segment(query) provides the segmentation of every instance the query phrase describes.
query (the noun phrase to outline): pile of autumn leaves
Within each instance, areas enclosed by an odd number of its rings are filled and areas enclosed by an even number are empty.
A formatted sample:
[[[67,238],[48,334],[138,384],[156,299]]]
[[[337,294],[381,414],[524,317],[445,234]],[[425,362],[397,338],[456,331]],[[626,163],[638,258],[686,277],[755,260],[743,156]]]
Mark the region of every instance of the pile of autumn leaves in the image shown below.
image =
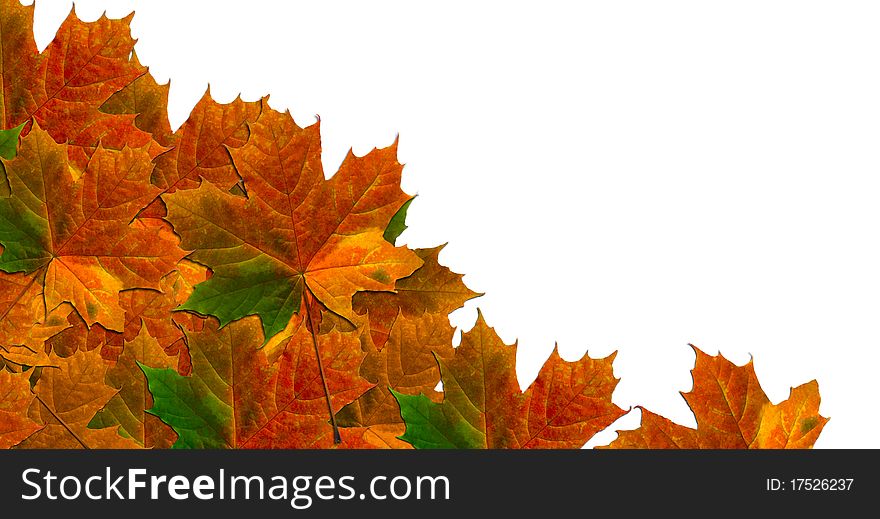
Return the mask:
[[[350,154],[329,181],[321,168],[319,126],[297,127],[290,115],[272,110],[265,101],[217,104],[206,93],[182,127],[172,133],[167,120],[167,86],[158,86],[133,55],[127,19],[83,23],[71,14],[45,52],[37,53],[32,36],[32,9],[14,0],[0,0],[0,36],[2,44],[0,235],[0,448],[409,448],[577,448],[626,412],[613,404],[613,357],[566,362],[554,351],[534,383],[523,393],[515,376],[515,346],[505,345],[481,317],[455,349],[448,314],[476,295],[437,260],[441,248],[414,250],[395,246],[411,197],[402,192],[395,146],[357,157]],[[643,410],[641,429],[623,432],[612,447],[810,447],[823,427],[816,382],[794,389],[789,400],[774,406],[760,389],[751,364],[741,367],[697,351],[693,391],[685,396],[700,425],[695,431]]]

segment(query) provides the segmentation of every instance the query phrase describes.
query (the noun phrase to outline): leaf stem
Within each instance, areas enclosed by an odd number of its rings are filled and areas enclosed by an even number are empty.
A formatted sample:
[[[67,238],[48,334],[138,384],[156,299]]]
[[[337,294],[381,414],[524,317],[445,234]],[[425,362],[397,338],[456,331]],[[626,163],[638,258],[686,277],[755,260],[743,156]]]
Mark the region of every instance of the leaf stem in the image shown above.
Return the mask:
[[[315,351],[319,369],[320,377],[322,382],[333,431],[334,443],[338,444],[342,443],[341,436],[336,421],[335,414],[333,410],[329,391],[325,376],[320,352],[316,336],[316,331],[313,324],[310,301],[310,295],[307,289],[303,292],[309,329],[311,334],[313,344]]]

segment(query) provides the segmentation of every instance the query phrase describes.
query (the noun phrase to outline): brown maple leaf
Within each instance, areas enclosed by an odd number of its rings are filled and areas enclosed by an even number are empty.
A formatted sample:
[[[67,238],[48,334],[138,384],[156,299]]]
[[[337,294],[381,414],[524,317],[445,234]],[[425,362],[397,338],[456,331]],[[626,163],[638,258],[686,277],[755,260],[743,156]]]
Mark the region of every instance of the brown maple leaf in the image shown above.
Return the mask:
[[[623,415],[624,411],[611,402],[611,395],[618,381],[612,374],[613,355],[603,359],[593,359],[586,355],[578,362],[565,362],[554,349],[535,381],[524,393],[520,391],[515,372],[516,346],[506,346],[480,314],[473,329],[463,334],[461,344],[451,359],[438,358],[442,376],[444,396],[442,403],[436,403],[423,395],[413,396],[394,393],[400,404],[402,416],[406,424],[406,433],[400,438],[420,448],[579,448],[594,435]]]
[[[109,363],[103,360],[98,349],[88,351],[79,351],[66,358],[51,355],[52,367],[43,367],[33,390],[35,397],[30,407],[29,417],[44,426],[17,445],[18,448],[78,449],[83,448],[139,448],[137,443],[118,434],[116,426],[102,429],[90,429],[88,425],[93,416],[117,394],[117,390],[106,385],[105,378]]]
[[[367,315],[373,343],[378,350],[382,349],[399,314],[409,318],[415,318],[427,313],[446,315],[463,306],[466,301],[482,295],[471,290],[463,283],[462,277],[439,263],[439,254],[445,245],[434,248],[413,250],[425,264],[409,276],[398,280],[395,286],[395,292],[358,292],[353,299],[353,308],[357,314]]]
[[[159,194],[172,193],[178,190],[198,188],[203,178],[223,190],[228,190],[237,185],[241,180],[231,160],[230,151],[245,144],[250,136],[249,124],[259,117],[262,107],[261,102],[245,102],[238,98],[226,105],[213,101],[209,88],[193,109],[189,117],[173,135],[162,138],[172,147],[170,151],[159,156],[156,160],[156,167],[150,180],[160,191],[147,209],[142,212],[140,216],[157,218],[165,216],[167,211]],[[157,96],[151,102],[165,105],[168,98]],[[150,106],[141,106],[141,113],[149,114]]]
[[[110,114],[121,115],[134,115],[135,126],[145,132],[149,133],[158,144],[164,147],[171,147],[175,141],[174,133],[171,129],[168,117],[168,97],[170,82],[159,85],[150,73],[145,73],[108,98],[100,107],[100,111]],[[140,61],[132,50],[131,61],[136,67],[140,67]],[[193,124],[189,122],[185,126],[188,130]],[[184,129],[180,133],[179,137],[188,132]]]
[[[772,404],[760,387],[751,361],[743,366],[737,366],[721,356],[710,356],[695,347],[696,361],[693,371],[693,390],[682,395],[694,413],[698,426],[696,430],[680,425],[640,407],[642,414],[641,428],[629,431],[618,431],[619,436],[609,448],[772,449],[811,448],[828,420],[819,414],[819,395],[817,382],[813,381],[792,389],[789,399],[779,404]]]

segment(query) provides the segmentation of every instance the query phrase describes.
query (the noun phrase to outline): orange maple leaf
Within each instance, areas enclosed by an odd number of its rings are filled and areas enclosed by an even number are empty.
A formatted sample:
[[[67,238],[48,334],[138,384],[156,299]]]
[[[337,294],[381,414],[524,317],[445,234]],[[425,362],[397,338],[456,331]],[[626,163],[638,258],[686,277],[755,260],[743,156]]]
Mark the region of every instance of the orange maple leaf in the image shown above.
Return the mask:
[[[260,315],[267,340],[286,327],[309,294],[330,311],[347,318],[353,317],[351,301],[355,292],[393,290],[395,281],[414,272],[423,262],[407,248],[396,248],[383,239],[383,232],[393,214],[409,199],[399,188],[401,165],[396,161],[394,148],[377,150],[360,159],[350,153],[335,176],[325,181],[320,162],[320,146],[317,125],[300,129],[289,116],[264,107],[258,120],[250,125],[251,133],[247,145],[229,150],[247,189],[247,198],[224,191],[207,181],[198,188],[163,195],[168,211],[167,219],[181,237],[183,248],[194,251],[188,257],[211,268],[214,276],[196,286],[191,298],[180,308],[218,317],[223,325],[248,315]]]
[[[693,371],[693,390],[682,394],[695,415],[698,426],[696,430],[682,426],[642,408],[642,424],[638,429],[630,431],[618,431],[619,437],[608,448],[760,449],[811,448],[828,420],[818,412],[820,401],[817,382],[813,381],[792,389],[789,399],[779,404],[772,404],[759,385],[751,360],[744,366],[737,366],[721,356],[710,356],[695,347],[696,361]]]
[[[72,165],[83,170],[100,142],[106,148],[120,149],[125,146],[137,148],[149,146],[153,157],[163,149],[151,139],[150,134],[140,130],[134,124],[134,116],[109,114],[100,111],[98,107],[113,94],[146,73],[146,69],[129,58],[135,42],[130,36],[129,23],[132,15],[120,20],[112,20],[102,16],[97,22],[85,23],[78,19],[72,9],[48,47],[41,53],[37,52],[32,33],[33,6],[23,6],[16,0],[0,0],[0,38],[3,57],[0,67],[3,88],[0,100],[0,124],[7,129],[33,119],[49,132],[57,142],[71,144],[66,149]]]
[[[110,364],[101,358],[99,350],[95,349],[90,351],[79,351],[68,357],[51,356],[52,366],[42,368],[33,390],[35,397],[30,407],[29,416],[44,427],[18,444],[17,448],[65,448],[69,449],[92,448],[139,448],[137,442],[119,435],[116,427],[93,429],[87,426],[95,414],[117,394],[117,390],[105,384],[105,376]]]

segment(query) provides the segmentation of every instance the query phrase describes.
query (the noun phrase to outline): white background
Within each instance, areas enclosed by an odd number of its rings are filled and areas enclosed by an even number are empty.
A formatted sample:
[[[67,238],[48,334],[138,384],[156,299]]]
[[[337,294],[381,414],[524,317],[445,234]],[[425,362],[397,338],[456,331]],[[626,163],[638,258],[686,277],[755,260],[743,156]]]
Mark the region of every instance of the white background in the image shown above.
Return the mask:
[[[822,392],[822,413],[832,418],[817,447],[879,447],[876,374],[880,363],[880,123],[880,5],[865,1],[612,1],[604,2],[447,0],[265,1],[76,1],[80,18],[121,17],[136,8],[132,26],[138,55],[161,83],[171,79],[171,124],[179,127],[209,82],[216,99],[230,102],[239,92],[250,101],[270,92],[274,109],[289,108],[301,126],[321,115],[325,169],[331,175],[351,146],[358,155],[391,144],[399,131],[405,190],[417,194],[402,241],[416,248],[449,242],[440,259],[486,295],[453,315],[453,322],[466,329],[474,323],[476,304],[508,343],[519,337],[518,372],[522,386],[528,385],[557,340],[565,359],[619,352],[614,371],[621,380],[613,400],[624,408],[638,403],[690,427],[696,421],[677,391],[688,391],[694,356],[687,342],[744,364],[752,354],[761,384],[774,403],[787,398],[789,387],[817,377]],[[70,1],[37,0],[37,46],[45,47],[70,8]],[[608,444],[618,428],[635,428],[640,418],[635,410],[587,445]]]

